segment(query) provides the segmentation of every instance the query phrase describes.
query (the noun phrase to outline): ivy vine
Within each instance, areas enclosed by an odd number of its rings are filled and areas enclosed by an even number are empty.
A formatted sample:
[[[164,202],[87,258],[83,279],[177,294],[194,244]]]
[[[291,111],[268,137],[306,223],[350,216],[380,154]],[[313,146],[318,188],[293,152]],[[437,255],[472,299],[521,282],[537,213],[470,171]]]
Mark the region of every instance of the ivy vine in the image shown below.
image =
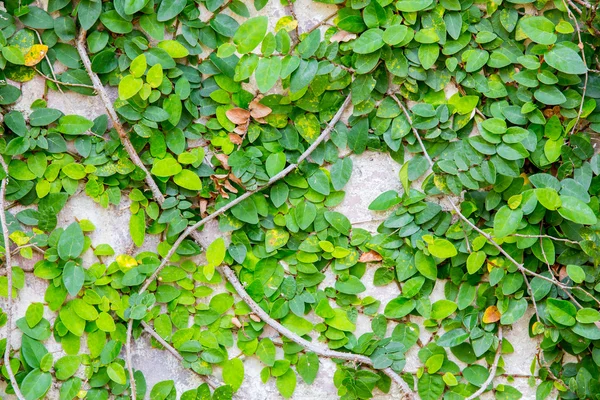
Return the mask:
[[[268,0],[50,0],[43,6],[32,0],[5,0],[0,15],[0,105],[2,109],[0,212],[3,268],[0,272],[2,381],[16,399],[243,399],[244,358],[257,357],[264,367],[259,375],[264,383],[272,380],[283,398],[293,397],[299,379],[310,385],[318,377],[321,358],[335,361],[334,383],[340,399],[368,399],[381,392],[409,399],[475,399],[488,392],[500,400],[523,398],[506,371],[503,355],[515,351],[504,333],[529,314],[529,334],[537,351],[530,380],[538,398],[600,399],[600,208],[600,157],[595,149],[600,131],[600,22],[597,3],[581,0],[323,0],[335,13],[311,27],[300,26],[293,1],[283,0],[284,17],[264,16]],[[353,156],[368,151],[384,152],[400,165],[401,191],[381,192],[368,208],[384,218],[375,233],[353,226],[348,216],[336,211],[353,171]],[[82,192],[104,208],[129,206],[132,252],[117,255],[109,243],[93,243],[88,234],[97,228],[86,218],[59,227],[57,216],[73,196]],[[172,376],[150,387],[133,357],[132,340],[149,340],[205,380],[198,388],[179,394]],[[44,97],[33,102],[27,114],[12,108],[22,95],[20,84],[43,76],[46,90],[99,97],[107,112],[93,120],[49,108]],[[18,296],[27,279],[47,280],[43,304]],[[386,303],[364,294],[368,286],[383,286],[396,283],[399,295]],[[370,332],[356,335],[360,315],[370,322]],[[222,234],[211,237],[202,232],[207,223],[217,224]],[[407,370],[407,352],[418,355],[419,369]],[[28,305],[25,315],[15,315],[16,299]],[[434,286],[443,287],[444,299],[431,301]],[[31,269],[20,264],[35,255],[38,260]],[[158,239],[156,249],[147,250],[150,235]],[[376,268],[372,282],[364,278],[367,268]],[[420,341],[423,330],[431,335],[429,343]],[[60,352],[48,351],[50,341]]]

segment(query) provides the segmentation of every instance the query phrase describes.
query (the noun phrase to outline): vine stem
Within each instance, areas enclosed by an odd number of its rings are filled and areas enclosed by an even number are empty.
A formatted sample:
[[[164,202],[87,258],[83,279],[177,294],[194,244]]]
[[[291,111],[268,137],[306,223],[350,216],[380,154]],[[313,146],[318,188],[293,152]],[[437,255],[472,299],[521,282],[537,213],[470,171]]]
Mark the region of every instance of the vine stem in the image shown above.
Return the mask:
[[[342,105],[320,135],[295,162],[274,176],[264,185],[254,190],[246,192],[242,195],[192,226],[188,227],[177,239],[159,267],[144,283],[139,292],[143,293],[158,276],[185,238],[191,236],[197,243],[201,245],[202,239],[197,229],[216,218],[254,194],[270,186],[286,176],[298,167],[300,163],[310,156],[315,149],[327,138],[342,115],[351,102],[351,98],[348,95]],[[301,345],[306,349],[326,358],[336,358],[344,360],[358,362],[373,367],[372,361],[366,356],[335,351],[321,348],[294,333],[270,317],[247,293],[245,289],[231,268],[223,264],[222,268],[225,276],[248,306],[255,311],[263,321],[289,339]],[[140,167],[145,173],[145,180],[152,192],[154,199],[161,205],[164,201],[164,197],[129,140],[125,131],[99,78],[92,70],[90,61],[85,46],[86,31],[82,29],[77,42],[77,48],[85,68],[102,100],[115,128],[118,132],[125,149],[135,165]],[[405,381],[394,371],[390,367],[381,371],[399,385],[401,391],[407,399],[415,399],[414,394]],[[126,352],[131,353],[131,335],[133,320],[129,320],[126,341]],[[130,375],[133,376],[132,360],[128,359],[127,365]],[[146,324],[145,330],[152,335],[153,330]],[[135,399],[135,391],[132,389],[132,399]],[[174,348],[172,352],[177,352]]]
[[[498,330],[498,339],[499,341],[494,360],[489,371],[489,375],[485,382],[481,386],[478,390],[465,400],[473,400],[475,399],[485,392],[487,388],[492,382],[495,377],[496,372],[502,351],[503,334],[501,325],[499,325]]]
[[[100,96],[103,103],[116,131],[119,135],[122,144],[129,155],[137,154],[128,136],[128,133],[120,121],[117,114],[112,105],[112,101],[109,97],[102,83],[96,73],[92,69],[91,62],[86,49],[86,36],[87,32],[81,28],[77,43],[77,49],[87,73],[91,80],[96,91]],[[146,179],[148,185],[154,198],[162,204],[164,197],[162,193],[154,181]],[[131,158],[132,162],[144,172],[146,177],[151,177],[149,172],[138,156],[134,158]]]
[[[263,190],[269,187],[286,176],[297,168],[300,163],[310,156],[310,155],[329,135],[347,107],[350,105],[350,96],[348,96],[343,103],[327,126],[320,135],[298,159],[296,163],[290,165],[280,172],[272,177],[267,183],[253,190],[248,191],[220,208],[208,216],[189,227],[179,236],[168,253],[154,273],[150,277],[146,279],[139,292],[140,294],[147,290],[151,283],[154,281],[176,251],[178,247],[188,236],[192,236],[197,242],[200,238],[199,232],[196,231],[208,222],[216,218],[254,194]],[[139,157],[135,152],[129,156]],[[148,173],[147,181],[152,179]]]
[[[13,301],[12,292],[13,288],[12,271],[12,257],[10,249],[10,241],[8,228],[6,220],[5,201],[6,187],[8,180],[8,167],[3,157],[0,154],[0,163],[6,174],[0,186],[0,223],[2,226],[2,232],[4,241],[5,255],[5,266],[7,281],[7,323],[6,344],[4,354],[4,362],[7,372],[10,381],[16,396],[20,400],[26,400],[21,392],[17,383],[14,373],[10,364],[10,353],[13,313]]]

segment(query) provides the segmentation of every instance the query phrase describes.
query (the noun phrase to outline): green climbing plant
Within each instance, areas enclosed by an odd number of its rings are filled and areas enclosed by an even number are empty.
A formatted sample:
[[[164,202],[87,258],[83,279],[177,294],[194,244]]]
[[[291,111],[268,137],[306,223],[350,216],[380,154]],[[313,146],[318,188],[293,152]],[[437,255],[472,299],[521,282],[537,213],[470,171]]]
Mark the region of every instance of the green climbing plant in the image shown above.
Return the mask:
[[[522,399],[502,356],[515,351],[504,331],[527,317],[532,346],[538,346],[529,377],[537,398],[600,399],[600,247],[600,157],[596,148],[600,131],[600,22],[597,4],[582,0],[325,0],[331,13],[313,25],[298,20],[293,2],[222,0],[50,0],[42,6],[32,0],[5,0],[0,15],[0,55],[2,258],[0,327],[7,333],[0,341],[4,392],[19,399],[244,399],[245,358],[255,357],[262,363],[261,381],[273,383],[283,398],[292,397],[299,382],[314,384],[324,357],[336,363],[333,381],[340,399],[369,399],[381,391],[410,399],[475,399],[489,391],[498,399]],[[353,170],[353,157],[368,151],[387,153],[399,165],[402,190],[381,192],[368,207],[383,219],[376,231],[361,229],[335,207],[343,202]],[[60,225],[58,216],[73,196],[85,195],[104,208],[125,207],[130,213],[128,231],[133,245],[128,253],[117,254],[110,243],[93,243],[90,234],[98,228],[87,218]],[[142,366],[134,364],[132,341],[148,339],[206,382],[181,394],[172,376],[148,386]],[[98,96],[107,113],[92,120],[47,106],[49,90],[65,96]],[[45,80],[45,95],[24,112],[12,107],[33,78]],[[43,279],[46,287],[42,303],[19,296],[29,279]],[[365,294],[367,288],[397,285],[398,296],[387,302]],[[220,234],[207,236],[202,230],[210,222],[218,226]],[[409,351],[420,367],[410,371],[406,366]],[[16,315],[15,300],[28,305],[24,315]],[[269,6],[286,11],[281,18],[270,17]],[[443,287],[444,299],[432,300],[435,287]],[[368,268],[375,269],[373,280],[364,278]],[[356,331],[367,320],[366,334]]]

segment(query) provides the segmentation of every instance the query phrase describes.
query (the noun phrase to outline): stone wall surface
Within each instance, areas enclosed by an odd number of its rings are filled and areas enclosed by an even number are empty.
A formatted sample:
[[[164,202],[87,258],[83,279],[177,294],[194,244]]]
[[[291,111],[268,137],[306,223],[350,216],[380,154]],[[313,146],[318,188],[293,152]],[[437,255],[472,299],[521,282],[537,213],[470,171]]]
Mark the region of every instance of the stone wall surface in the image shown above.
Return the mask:
[[[398,175],[401,166],[387,155],[368,151],[360,155],[350,155],[354,164],[353,174],[345,189],[346,197],[336,210],[345,214],[354,225],[375,232],[378,225],[385,217],[384,213],[368,211],[368,206],[373,199],[386,190],[402,190]],[[97,228],[91,235],[92,244],[109,243],[114,249],[116,254],[154,249],[159,239],[148,236],[143,249],[136,249],[128,233],[129,215],[129,205],[127,196],[123,196],[121,204],[104,209],[89,198],[83,192],[72,197],[59,216],[59,226],[65,226],[77,219],[89,219]],[[149,337],[145,334],[141,339],[133,342],[133,361],[136,368],[143,371],[150,389],[157,382],[168,379],[174,379],[179,393],[197,386],[203,382],[195,373],[185,368],[168,352],[151,347]],[[37,76],[23,85],[23,96],[13,108],[28,115],[30,105],[34,100],[45,97],[49,107],[56,108],[67,114],[79,114],[91,119],[106,112],[99,97],[88,97],[69,92],[63,94],[53,91],[44,92],[44,79]],[[528,323],[531,312],[513,326],[505,328],[505,336],[513,345],[515,353],[504,356],[506,375],[516,374],[520,376],[509,382],[523,393],[523,399],[535,399],[535,388],[528,384],[531,363],[535,357],[538,343],[528,336]],[[257,358],[249,357],[244,359],[245,379],[238,393],[238,398],[252,400],[281,399],[273,379],[264,385],[259,377],[263,366]],[[326,400],[338,398],[333,380],[336,365],[328,359],[321,359],[318,378],[309,387],[298,378],[298,385],[292,399],[297,400],[319,399]],[[306,31],[330,17],[336,10],[335,6],[315,3],[310,0],[297,0],[293,6],[299,21],[300,32]],[[14,310],[15,318],[23,317],[30,302],[42,302],[47,282],[28,274],[25,287],[19,294]],[[377,265],[370,264],[363,279],[367,286],[366,296],[372,296],[382,301],[381,312],[386,303],[398,295],[398,287],[394,284],[376,288],[372,284]],[[257,14],[269,16],[271,25],[287,13],[277,0],[272,1]],[[407,355],[407,371],[416,372],[420,365],[417,355],[417,349],[413,348]],[[397,387],[393,386],[389,394],[376,392],[375,398],[379,400],[401,398]],[[357,324],[357,335],[370,330],[370,320],[362,315]],[[216,224],[211,224],[205,228],[206,238],[215,238],[218,234]],[[438,282],[432,297],[432,302],[443,297],[443,282]],[[57,343],[48,343],[49,350],[55,352],[55,359],[61,356],[62,349]],[[12,335],[12,346],[18,348],[20,344],[20,335],[17,329]],[[58,388],[53,388],[47,398],[58,399]],[[428,342],[430,335],[422,328],[421,341]],[[11,395],[4,398],[3,385],[0,381],[0,398],[12,399]],[[46,308],[46,318],[53,322],[54,316]],[[225,291],[224,285],[215,288],[215,294]],[[230,350],[233,357],[240,353],[235,347]],[[0,329],[0,338],[6,334],[6,326]],[[90,254],[85,263],[96,262]],[[501,377],[496,381],[509,383],[507,378]],[[265,335],[278,336],[267,329]],[[200,18],[205,19],[209,14],[205,11]],[[481,398],[490,399],[494,396],[487,394]],[[216,375],[220,379],[221,371],[217,370]],[[25,265],[33,261],[21,260]],[[446,92],[453,94],[451,86]],[[328,276],[331,283],[334,277]],[[326,29],[326,23],[320,29]],[[251,81],[249,90],[253,90]]]

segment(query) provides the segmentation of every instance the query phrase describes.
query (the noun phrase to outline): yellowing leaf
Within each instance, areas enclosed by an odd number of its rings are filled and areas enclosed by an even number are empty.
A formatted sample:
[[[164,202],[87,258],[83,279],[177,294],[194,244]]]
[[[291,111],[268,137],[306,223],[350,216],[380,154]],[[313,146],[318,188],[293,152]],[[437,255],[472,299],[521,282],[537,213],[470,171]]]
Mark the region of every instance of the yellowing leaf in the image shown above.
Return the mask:
[[[486,323],[493,323],[499,321],[501,317],[501,315],[497,307],[495,306],[489,306],[485,311],[483,317],[483,322]]]
[[[129,255],[123,254],[116,257],[116,261],[120,268],[122,272],[126,272],[138,265],[138,264],[135,258]]]
[[[48,50],[48,46],[41,44],[34,44],[31,48],[24,56],[25,61],[24,64],[26,66],[34,66],[38,64],[46,55]]]

